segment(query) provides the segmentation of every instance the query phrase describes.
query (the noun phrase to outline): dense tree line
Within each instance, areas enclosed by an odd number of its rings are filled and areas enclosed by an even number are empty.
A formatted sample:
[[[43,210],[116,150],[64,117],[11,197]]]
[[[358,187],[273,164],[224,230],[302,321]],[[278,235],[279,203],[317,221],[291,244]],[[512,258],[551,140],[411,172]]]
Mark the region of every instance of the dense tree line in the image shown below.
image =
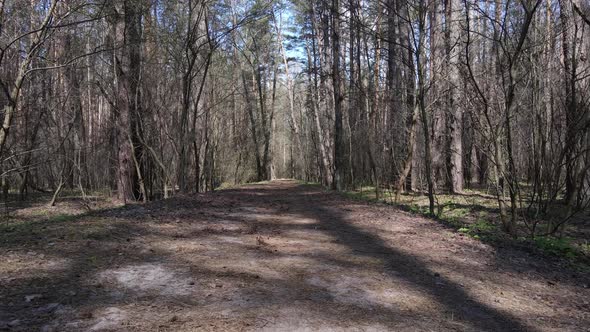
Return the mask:
[[[54,192],[54,201],[64,187],[86,192],[111,189],[122,201],[149,200],[177,193],[213,190],[222,184],[290,177],[319,182],[338,190],[373,184],[379,197],[386,189],[398,197],[404,190],[428,193],[431,214],[436,214],[436,192],[462,193],[469,188],[485,188],[496,196],[503,229],[515,235],[519,222],[533,233],[554,233],[590,202],[590,5],[584,0],[409,0],[362,1],[358,0],[294,0],[290,2],[258,0],[85,0],[0,0],[0,66],[1,104],[0,152],[4,193],[15,190],[25,199],[30,190]],[[540,217],[557,211],[560,216],[538,230]]]

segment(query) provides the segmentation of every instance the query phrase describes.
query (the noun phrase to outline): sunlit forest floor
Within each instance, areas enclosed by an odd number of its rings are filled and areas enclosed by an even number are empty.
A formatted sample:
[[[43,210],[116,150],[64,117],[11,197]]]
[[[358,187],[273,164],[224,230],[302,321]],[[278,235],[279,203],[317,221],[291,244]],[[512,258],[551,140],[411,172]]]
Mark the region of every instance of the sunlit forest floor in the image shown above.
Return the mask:
[[[524,331],[585,331],[590,325],[590,272],[567,257],[554,256],[509,242],[487,239],[489,227],[496,227],[494,211],[462,206],[462,202],[449,202],[440,220],[424,218],[421,214],[423,196],[404,196],[401,208],[369,201],[364,193],[337,194],[312,185],[303,185],[293,181],[274,181],[203,194],[180,196],[143,205],[115,206],[107,200],[95,197],[89,204],[73,197],[60,200],[57,207],[48,208],[44,199],[13,209],[0,225],[0,330],[19,331],[108,331],[283,330]]]

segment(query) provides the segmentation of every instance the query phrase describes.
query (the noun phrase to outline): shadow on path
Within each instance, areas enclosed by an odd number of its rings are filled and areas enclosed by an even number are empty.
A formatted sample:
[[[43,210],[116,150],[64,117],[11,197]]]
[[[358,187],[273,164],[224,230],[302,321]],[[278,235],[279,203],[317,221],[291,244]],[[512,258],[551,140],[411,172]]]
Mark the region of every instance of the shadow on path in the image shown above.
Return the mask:
[[[323,193],[321,188],[306,186],[289,186],[285,189],[277,189],[267,188],[239,190],[234,192],[239,195],[253,195],[257,197],[263,196],[270,200],[279,197],[293,208],[289,213],[298,214],[303,217],[316,219],[321,226],[319,230],[337,238],[339,243],[348,247],[353,255],[370,257],[381,261],[382,265],[382,271],[391,277],[404,279],[426,293],[431,295],[447,310],[454,313],[454,319],[462,321],[473,327],[474,330],[485,331],[535,331],[531,327],[524,325],[516,318],[508,313],[497,310],[477,301],[461,286],[449,280],[439,276],[427,268],[425,263],[418,257],[409,255],[387,244],[379,237],[354,225],[347,218],[348,214],[343,206],[337,206],[348,201],[336,193]]]
[[[441,326],[440,330],[502,331],[536,331],[511,313],[491,307],[479,301],[462,285],[434,273],[420,254],[413,255],[404,251],[403,244],[384,239],[357,221],[347,205],[370,209],[370,204],[355,202],[316,187],[300,186],[291,181],[282,181],[260,186],[250,186],[203,195],[178,197],[146,205],[117,209],[89,214],[80,220],[59,220],[48,228],[34,246],[24,245],[29,228],[18,228],[12,231],[12,237],[0,242],[0,249],[20,254],[30,250],[68,259],[71,263],[60,270],[43,275],[23,275],[7,282],[0,293],[0,319],[14,319],[15,315],[33,314],[39,316],[25,323],[31,328],[57,323],[59,319],[51,314],[38,315],[31,303],[23,303],[22,296],[38,292],[44,294],[43,304],[66,303],[75,312],[100,312],[105,308],[132,305],[139,314],[156,316],[166,311],[161,308],[187,309],[187,325],[204,313],[216,314],[216,310],[234,310],[244,317],[258,317],[260,311],[272,312],[277,309],[298,309],[308,315],[323,318],[329,323],[340,318],[352,327],[355,322],[384,324],[388,327],[416,324],[414,330],[421,329],[418,320],[429,313],[417,314],[380,303],[371,303],[369,309],[356,302],[339,303],[328,285],[309,283],[310,278],[321,277],[321,267],[332,266],[344,272],[365,269],[371,273],[376,272],[393,282],[400,281],[428,296],[441,306],[438,312],[449,312],[461,325],[450,324]],[[149,293],[129,290],[114,297],[110,288],[97,282],[96,276],[105,271],[119,271],[130,266],[164,266],[177,276],[179,292]],[[257,228],[263,232],[276,232],[295,242],[302,236],[333,239],[344,251],[336,253],[311,247],[298,251],[291,246],[289,252],[258,246],[252,240],[257,234]],[[77,227],[77,231],[90,229],[82,239],[76,238],[66,250],[48,246],[48,242],[60,237],[64,226]],[[197,247],[186,253],[164,247],[170,243]],[[249,260],[254,265],[267,266],[268,275],[248,268]],[[65,288],[74,290],[78,293],[65,303],[63,293]],[[213,283],[213,291],[208,288],[188,287],[189,280],[197,280],[198,287]],[[218,288],[215,284],[219,280],[241,286]],[[32,223],[31,228],[44,228],[47,223]],[[235,242],[214,242],[223,238],[232,238]],[[357,288],[363,290],[365,280],[358,280]],[[370,266],[361,266],[363,261],[378,262]],[[355,317],[340,317],[342,312],[351,313]],[[163,246],[151,248],[153,239]],[[299,262],[312,262],[311,266],[300,266]],[[150,308],[151,303],[159,303],[162,307]],[[201,242],[207,243],[212,247],[199,247]],[[85,318],[68,317],[74,322]],[[392,217],[396,217],[396,210],[390,209]],[[280,269],[291,263],[288,271]],[[304,304],[296,307],[294,300]],[[442,321],[440,313],[434,320]],[[434,241],[424,235],[424,241]],[[141,282],[143,276],[135,276]]]

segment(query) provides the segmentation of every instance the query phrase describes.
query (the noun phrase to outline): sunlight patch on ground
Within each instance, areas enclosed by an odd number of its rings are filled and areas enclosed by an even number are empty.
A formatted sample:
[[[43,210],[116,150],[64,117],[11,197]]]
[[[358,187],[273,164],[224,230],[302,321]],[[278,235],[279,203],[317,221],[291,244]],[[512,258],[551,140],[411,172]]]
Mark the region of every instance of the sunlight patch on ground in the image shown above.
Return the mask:
[[[372,323],[357,323],[352,325],[347,321],[346,317],[340,317],[341,319],[336,318],[329,320],[318,312],[313,312],[309,309],[293,307],[295,308],[283,308],[277,309],[277,315],[281,319],[269,319],[264,326],[256,330],[267,332],[278,332],[301,331],[309,332],[314,331],[330,332],[349,331],[363,331],[368,332],[387,331],[391,331],[391,328],[376,322]],[[402,328],[401,330],[407,330]]]
[[[313,286],[326,289],[335,300],[340,303],[358,306],[366,308],[384,308],[402,310],[424,310],[433,303],[428,294],[414,290],[408,285],[398,280],[397,282],[387,281],[385,285],[383,284],[387,276],[382,280],[377,280],[373,277],[354,275],[353,276],[341,275],[336,278],[336,274],[329,277],[314,276],[307,278],[306,282]],[[353,273],[351,270],[347,273]]]
[[[121,288],[127,291],[133,292],[139,295],[144,295],[151,294],[181,296],[189,295],[193,292],[194,286],[190,285],[192,279],[186,277],[164,265],[147,263],[145,264],[128,266],[116,269],[112,269],[101,272],[99,278],[103,282],[108,283],[113,285],[117,288]]]
[[[122,323],[126,320],[128,316],[126,312],[118,308],[114,307],[110,307],[105,309],[98,313],[98,318],[94,325],[89,328],[89,331],[95,331],[116,330],[121,328]]]
[[[13,252],[3,256],[0,262],[0,281],[3,276],[7,276],[11,274],[15,274],[34,275],[41,276],[48,273],[55,273],[56,271],[67,270],[70,266],[72,260],[61,257],[52,257],[42,253],[31,251],[26,253],[18,252]]]

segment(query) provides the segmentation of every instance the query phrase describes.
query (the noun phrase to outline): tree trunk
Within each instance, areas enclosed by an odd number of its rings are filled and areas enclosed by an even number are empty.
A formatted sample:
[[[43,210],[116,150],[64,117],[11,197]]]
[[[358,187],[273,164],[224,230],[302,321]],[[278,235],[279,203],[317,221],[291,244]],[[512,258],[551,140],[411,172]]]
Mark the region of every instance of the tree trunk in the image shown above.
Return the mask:
[[[460,21],[462,16],[460,0],[449,0],[447,3],[446,14],[447,30],[447,51],[449,67],[449,96],[447,106],[447,111],[449,122],[449,146],[448,150],[449,154],[449,188],[452,193],[462,193],[464,180],[463,173],[463,153],[462,138],[463,128],[462,124],[463,118],[463,112],[460,100],[460,88],[462,85],[459,73],[461,42],[461,30]]]
[[[331,12],[332,20],[332,54],[333,58],[332,69],[335,123],[334,126],[334,178],[332,186],[333,190],[342,190],[344,187],[344,165],[345,161],[344,150],[344,139],[342,113],[342,100],[340,70],[340,25],[339,0],[332,0]]]
[[[114,57],[116,74],[116,86],[117,94],[116,99],[117,117],[116,121],[118,150],[117,183],[118,198],[124,202],[134,200],[140,197],[139,172],[142,166],[135,168],[134,159],[140,164],[142,158],[141,148],[136,139],[142,133],[139,122],[140,104],[141,99],[139,83],[140,79],[141,23],[141,13],[131,4],[114,4],[113,23],[113,35],[116,48]]]

